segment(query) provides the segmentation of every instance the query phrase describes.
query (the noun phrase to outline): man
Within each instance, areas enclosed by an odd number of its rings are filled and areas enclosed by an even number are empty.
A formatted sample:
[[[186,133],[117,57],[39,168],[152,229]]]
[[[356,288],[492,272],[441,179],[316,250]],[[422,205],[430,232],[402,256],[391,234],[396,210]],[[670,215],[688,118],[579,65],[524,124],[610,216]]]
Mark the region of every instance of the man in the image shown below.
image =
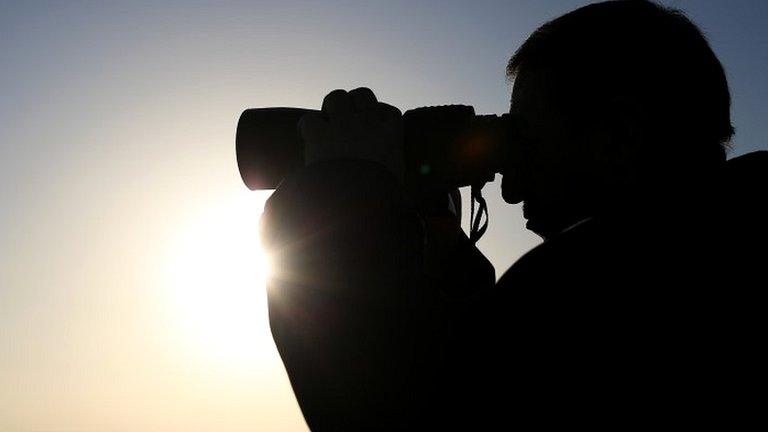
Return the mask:
[[[269,202],[264,214],[264,241],[275,257],[277,272],[269,286],[270,316],[274,337],[307,422],[313,430],[493,429],[529,426],[587,426],[591,428],[674,425],[732,425],[759,419],[754,393],[764,385],[762,342],[764,323],[763,276],[766,212],[759,195],[765,182],[766,155],[757,153],[725,162],[725,147],[732,134],[729,93],[722,67],[698,29],[680,13],[646,1],[630,0],[588,5],[545,24],[511,58],[507,72],[514,81],[510,113],[516,120],[515,157],[504,164],[502,189],[505,201],[523,204],[528,227],[546,240],[514,264],[495,285],[493,269],[462,233],[451,213],[423,215],[402,188],[402,122],[397,109],[377,101],[371,90],[334,91],[325,98],[322,115],[305,117],[299,125],[307,145],[307,167],[285,180]]]

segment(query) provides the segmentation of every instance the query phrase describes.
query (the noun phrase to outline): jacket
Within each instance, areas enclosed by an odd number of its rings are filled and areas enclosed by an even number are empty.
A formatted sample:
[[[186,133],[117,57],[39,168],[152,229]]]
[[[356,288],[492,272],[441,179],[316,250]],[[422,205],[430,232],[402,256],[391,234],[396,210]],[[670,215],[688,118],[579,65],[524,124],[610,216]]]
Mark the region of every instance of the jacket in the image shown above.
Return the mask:
[[[696,188],[672,188],[644,206],[629,205],[595,216],[545,241],[518,260],[496,283],[494,269],[449,215],[423,215],[387,170],[373,162],[354,160],[327,161],[306,167],[286,179],[268,201],[262,220],[262,238],[276,269],[268,283],[270,323],[275,341],[308,426],[313,430],[502,430],[522,427],[577,426],[612,429],[629,426],[738,424],[757,417],[759,403],[751,394],[765,384],[763,343],[765,336],[766,209],[764,196],[768,169],[768,152],[758,152],[730,160],[722,171]]]

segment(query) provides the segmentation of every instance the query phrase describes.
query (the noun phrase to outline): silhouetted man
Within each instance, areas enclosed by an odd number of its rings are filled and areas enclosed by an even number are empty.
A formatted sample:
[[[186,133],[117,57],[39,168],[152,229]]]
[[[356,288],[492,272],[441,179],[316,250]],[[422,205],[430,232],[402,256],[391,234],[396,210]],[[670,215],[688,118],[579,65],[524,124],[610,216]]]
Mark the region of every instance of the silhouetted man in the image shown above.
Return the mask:
[[[514,81],[510,112],[516,120],[515,154],[523,161],[503,170],[503,196],[509,203],[523,202],[527,226],[546,240],[512,266],[496,284],[492,267],[461,231],[453,213],[423,215],[402,188],[402,122],[397,109],[377,101],[370,89],[331,92],[323,102],[323,115],[305,117],[299,125],[307,145],[307,167],[285,180],[270,200],[264,214],[264,241],[273,254],[277,271],[269,285],[270,316],[274,337],[306,420],[313,430],[484,429],[561,426],[615,429],[636,426],[734,425],[757,421],[763,384],[765,225],[764,191],[767,156],[759,152],[726,162],[725,147],[732,134],[729,93],[722,67],[698,29],[681,14],[646,1],[617,1],[586,6],[547,23],[533,34],[509,61],[508,74]]]

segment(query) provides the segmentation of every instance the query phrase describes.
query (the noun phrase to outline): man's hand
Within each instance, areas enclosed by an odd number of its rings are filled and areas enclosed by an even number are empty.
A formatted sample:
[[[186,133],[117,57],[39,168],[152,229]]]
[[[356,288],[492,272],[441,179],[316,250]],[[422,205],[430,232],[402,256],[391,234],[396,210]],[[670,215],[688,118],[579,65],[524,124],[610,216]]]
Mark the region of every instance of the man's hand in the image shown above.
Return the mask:
[[[301,118],[298,127],[305,144],[305,165],[321,161],[335,159],[360,159],[378,162],[388,168],[402,183],[404,175],[403,144],[403,125],[401,111],[393,106],[377,101],[376,97],[370,89],[362,87],[348,92],[344,90],[334,90],[325,97],[322,107],[322,113],[310,113]]]

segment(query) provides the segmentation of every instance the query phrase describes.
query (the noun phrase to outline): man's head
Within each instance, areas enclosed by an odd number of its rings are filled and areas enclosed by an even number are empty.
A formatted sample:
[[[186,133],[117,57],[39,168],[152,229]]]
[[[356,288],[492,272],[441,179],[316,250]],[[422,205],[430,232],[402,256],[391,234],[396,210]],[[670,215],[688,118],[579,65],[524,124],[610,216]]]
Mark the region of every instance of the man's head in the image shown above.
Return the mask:
[[[698,178],[724,162],[726,145],[733,133],[730,121],[730,97],[723,68],[698,28],[679,12],[642,0],[624,0],[588,5],[551,21],[535,31],[509,61],[507,73],[514,82],[510,112],[516,123],[515,150],[522,153],[522,172],[504,172],[502,190],[507,201],[516,203],[522,198],[529,228],[545,237],[566,228],[584,218],[626,203],[637,192],[659,191],[671,183]]]

